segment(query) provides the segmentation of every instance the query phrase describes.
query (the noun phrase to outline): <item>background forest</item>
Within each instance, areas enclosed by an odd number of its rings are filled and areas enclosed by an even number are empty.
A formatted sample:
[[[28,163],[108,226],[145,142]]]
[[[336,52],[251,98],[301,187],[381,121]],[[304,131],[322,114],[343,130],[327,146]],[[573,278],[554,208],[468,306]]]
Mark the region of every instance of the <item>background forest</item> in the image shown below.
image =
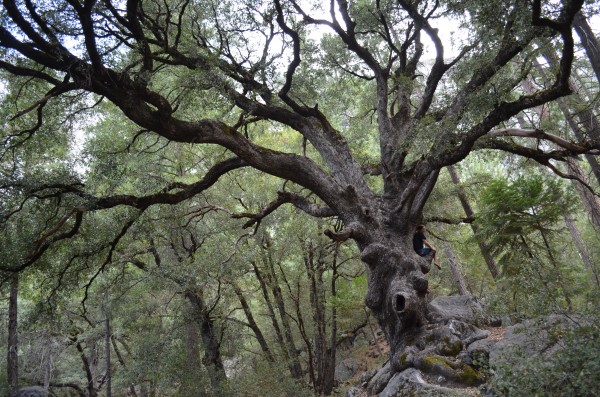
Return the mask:
[[[15,76],[6,64],[13,61],[10,52],[2,48],[0,180],[0,357],[0,395],[8,397],[10,385],[50,387],[57,396],[286,396],[343,395],[352,383],[335,382],[335,367],[350,356],[366,371],[378,368],[387,358],[378,323],[365,305],[368,277],[356,243],[329,238],[345,226],[338,216],[312,217],[291,204],[298,194],[318,203],[307,189],[253,168],[226,163],[232,154],[222,147],[179,142],[151,133],[125,117],[113,103],[85,90],[69,91],[60,96],[49,96],[47,82],[30,76]],[[570,81],[574,93],[522,112],[499,127],[536,131],[536,137],[513,135],[507,142],[526,146],[532,155],[524,158],[519,150],[483,148],[441,171],[423,211],[430,241],[436,246],[443,269],[429,272],[429,298],[446,295],[471,295],[482,301],[503,326],[550,315],[568,315],[577,325],[562,336],[566,349],[549,362],[528,361],[525,374],[498,367],[487,382],[498,395],[589,395],[600,386],[600,185],[598,104],[600,100],[600,62],[597,2],[588,2],[575,20],[575,53]],[[344,74],[333,68],[346,61],[343,47],[328,34],[306,39],[304,56],[313,68],[298,71],[295,77],[303,98],[316,98],[331,122],[339,129],[365,170],[380,161],[372,81],[359,78],[360,66]],[[170,94],[182,119],[205,117],[235,124],[238,117],[227,97],[190,69],[181,68],[155,75],[153,85]],[[508,85],[526,93],[545,86],[557,71],[557,48],[540,46],[529,58],[512,60],[512,73],[500,76],[477,94],[482,107],[492,107]],[[269,150],[300,153],[322,165],[322,158],[303,136],[282,123],[242,123],[238,130]],[[455,86],[466,80],[484,53],[470,56],[438,90],[437,97],[452,99]],[[590,148],[564,162],[535,156],[537,150],[558,151],[567,141]],[[381,178],[366,173],[367,184],[374,192],[383,190]],[[124,52],[109,61],[116,66],[131,61]],[[496,16],[491,8],[479,10],[489,22]],[[230,172],[212,175],[218,163]],[[97,208],[83,213],[92,201]],[[253,8],[252,1],[237,6]],[[6,3],[0,16],[6,18]]]

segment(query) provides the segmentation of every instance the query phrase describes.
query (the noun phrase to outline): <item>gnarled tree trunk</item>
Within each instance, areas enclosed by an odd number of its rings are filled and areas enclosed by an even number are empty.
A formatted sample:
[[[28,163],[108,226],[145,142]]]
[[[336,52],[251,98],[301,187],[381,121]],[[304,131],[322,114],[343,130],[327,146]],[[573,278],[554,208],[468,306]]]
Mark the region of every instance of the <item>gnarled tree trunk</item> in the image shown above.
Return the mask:
[[[13,397],[17,395],[19,370],[18,361],[18,292],[19,277],[17,272],[11,277],[10,288],[8,318],[8,332],[7,365],[7,376],[9,397]]]
[[[75,91],[92,93],[115,105],[128,120],[170,142],[221,146],[236,156],[216,164],[197,182],[169,184],[154,194],[96,196],[83,182],[39,188],[35,195],[44,196],[74,195],[78,203],[32,247],[31,253],[9,270],[18,271],[33,265],[54,243],[78,234],[82,223],[90,221],[82,214],[126,205],[143,211],[154,204],[178,204],[211,187],[223,175],[244,165],[287,181],[308,195],[282,192],[273,206],[255,216],[254,224],[284,203],[291,203],[314,217],[338,217],[346,227],[341,233],[329,233],[333,239],[354,239],[366,264],[368,284],[366,304],[376,316],[390,344],[392,367],[401,368],[400,352],[425,323],[428,259],[416,256],[411,245],[413,228],[422,221],[424,207],[442,168],[463,161],[473,150],[488,149],[502,150],[547,164],[575,155],[595,153],[600,144],[596,139],[579,145],[543,131],[500,128],[522,111],[546,104],[570,93],[569,80],[574,54],[572,23],[584,0],[566,0],[559,2],[515,1],[495,20],[473,20],[472,28],[482,39],[465,46],[452,60],[446,56],[435,16],[440,12],[454,13],[442,3],[422,5],[408,0],[398,0],[389,10],[375,1],[358,6],[345,0],[332,1],[331,21],[311,17],[312,10],[300,11],[302,5],[278,0],[262,4],[273,17],[268,21],[237,18],[234,29],[206,18],[207,29],[189,31],[189,26],[196,27],[199,2],[167,3],[158,12],[151,2],[128,1],[125,8],[115,1],[67,2],[48,19],[34,8],[6,1],[0,32],[0,49],[12,55],[0,64],[6,72],[49,85],[48,93],[28,109],[41,112],[49,100]],[[336,129],[337,122],[327,118],[337,110],[322,111],[295,74],[298,70],[321,73],[324,65],[312,69],[302,44],[303,35],[314,25],[329,27],[348,63],[335,68],[342,80],[362,77],[374,98],[375,117],[379,147],[372,173],[380,178],[382,189],[372,189],[363,166],[365,158],[347,142],[347,131]],[[554,81],[531,94],[515,95],[513,64],[535,57],[534,39],[553,39],[562,51]],[[200,96],[209,89],[231,103],[231,122],[209,118],[215,110],[194,112],[194,102],[179,112],[184,96],[161,83],[175,70],[184,69],[203,83],[189,91]],[[273,150],[242,128],[257,121],[273,122],[273,131],[294,131],[310,146],[313,157],[291,147]],[[265,39],[255,48],[241,49],[230,44],[243,41],[234,35],[250,31]],[[506,139],[514,136],[557,144],[562,150],[545,150],[547,145],[537,145],[538,150]],[[288,334],[289,328],[282,322],[282,333],[292,360],[298,359]],[[23,129],[10,137],[25,145],[33,132]],[[439,95],[445,80],[456,82],[452,96]],[[68,36],[85,45],[77,52],[60,40]],[[202,335],[214,335],[209,318],[203,321]],[[429,50],[434,61],[424,65],[422,55]],[[52,21],[68,17],[67,30]],[[220,371],[216,353],[206,359]],[[474,1],[464,9],[481,15]],[[117,45],[108,57],[104,45],[113,42]],[[363,12],[377,14],[365,26]],[[433,49],[423,46],[424,35],[434,43]],[[461,70],[457,79],[447,73],[451,70]],[[27,112],[18,111],[14,118],[18,122]],[[495,24],[491,34],[487,34],[487,22]],[[208,342],[206,351],[217,353]],[[98,21],[113,28],[105,30]],[[274,299],[280,309],[280,296]]]

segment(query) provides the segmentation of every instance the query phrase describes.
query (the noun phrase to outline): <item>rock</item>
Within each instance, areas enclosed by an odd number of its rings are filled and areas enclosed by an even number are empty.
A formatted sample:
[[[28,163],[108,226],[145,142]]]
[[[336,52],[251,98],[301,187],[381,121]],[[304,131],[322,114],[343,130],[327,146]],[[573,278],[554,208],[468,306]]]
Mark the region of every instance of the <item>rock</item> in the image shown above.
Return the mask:
[[[396,374],[392,377],[383,391],[379,395],[379,397],[388,397],[431,396],[456,396],[455,390],[448,388],[430,384],[425,381],[420,371],[413,368],[410,368],[406,370]]]
[[[434,322],[445,322],[454,319],[470,324],[481,325],[489,324],[492,320],[485,313],[482,303],[472,296],[442,296],[434,299],[428,304],[428,308],[430,320]]]
[[[386,386],[394,374],[394,372],[392,369],[391,362],[388,361],[373,377],[369,383],[367,388],[369,395],[375,395],[381,392]]]
[[[346,396],[347,397],[360,397],[361,394],[363,390],[357,387],[352,387],[347,391]]]
[[[549,395],[575,395],[588,396],[597,395],[596,377],[590,379],[584,370],[580,369],[586,367],[570,367],[572,356],[577,363],[577,358],[573,355],[577,353],[564,350],[566,345],[562,339],[567,334],[571,332],[569,329],[584,327],[589,324],[588,319],[577,316],[569,316],[553,315],[544,318],[533,320],[528,320],[508,328],[504,335],[504,339],[495,344],[490,350],[489,359],[489,372],[495,379],[491,387],[492,392],[497,392],[496,386],[515,390],[530,387],[528,394],[533,395],[533,388],[539,387],[540,378],[539,373],[543,373],[554,368],[558,369],[553,375],[552,388],[558,393]],[[572,390],[578,390],[578,379],[584,379],[584,383],[591,379],[594,386],[587,386],[582,389],[586,391],[582,394]],[[574,384],[570,381],[577,378]],[[587,362],[592,362],[596,363],[593,359]],[[568,373],[573,370],[573,375]]]
[[[335,371],[334,377],[336,382],[342,383],[349,379],[360,369],[360,365],[357,361],[352,358],[348,358],[343,360],[336,366]]]
[[[377,372],[377,370],[372,370],[370,371],[366,371],[360,376],[359,380],[361,384],[367,383],[374,377]]]
[[[484,339],[476,341],[470,345],[468,347],[465,353],[465,357],[461,357],[463,362],[467,364],[472,365],[477,368],[489,368],[489,360],[490,352],[493,348],[497,342],[497,341],[489,339]]]
[[[31,386],[29,387],[24,387],[19,389],[16,395],[16,397],[54,397],[54,393],[48,392],[43,387],[37,386]]]
[[[504,338],[493,346],[490,351],[489,356],[490,366],[497,366],[517,359],[517,356],[525,357],[543,355],[548,356],[554,353],[560,347],[556,334],[547,332],[552,328],[568,328],[576,326],[571,319],[566,316],[554,315],[543,319],[533,320],[527,320],[523,322],[507,328]]]
[[[457,320],[452,319],[448,321],[447,325],[452,331],[454,335],[461,339],[464,345],[467,346],[475,341],[487,338],[490,334],[490,331],[480,329],[470,324]]]

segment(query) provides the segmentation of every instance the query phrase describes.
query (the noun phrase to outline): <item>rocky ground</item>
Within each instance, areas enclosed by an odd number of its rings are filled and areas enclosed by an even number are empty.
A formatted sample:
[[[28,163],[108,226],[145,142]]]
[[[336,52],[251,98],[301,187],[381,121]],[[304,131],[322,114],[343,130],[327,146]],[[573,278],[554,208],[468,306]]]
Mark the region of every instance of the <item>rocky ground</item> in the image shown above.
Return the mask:
[[[569,323],[559,316],[550,317],[542,321],[530,321],[506,327],[500,326],[499,322],[487,317],[480,302],[471,297],[456,296],[452,297],[439,297],[430,302],[430,323],[419,331],[419,337],[407,347],[401,356],[402,368],[394,371],[387,359],[388,348],[381,332],[374,331],[367,347],[362,348],[360,358],[344,358],[338,366],[338,380],[345,383],[345,387],[340,387],[338,396],[353,397],[456,396],[494,396],[486,387],[495,366],[508,364],[516,349],[527,355],[546,354],[558,341],[552,339],[545,330],[552,325]]]

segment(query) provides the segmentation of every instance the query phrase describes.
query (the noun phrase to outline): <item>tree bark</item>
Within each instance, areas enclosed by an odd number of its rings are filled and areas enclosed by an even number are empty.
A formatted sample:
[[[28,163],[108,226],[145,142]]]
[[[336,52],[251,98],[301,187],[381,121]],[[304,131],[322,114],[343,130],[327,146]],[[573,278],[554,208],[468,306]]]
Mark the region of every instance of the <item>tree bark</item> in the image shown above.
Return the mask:
[[[557,103],[578,142],[583,143],[589,140],[596,143],[600,142],[600,122],[596,116],[590,108],[590,105],[585,103],[576,88],[569,98],[558,98]],[[589,154],[585,154],[586,159],[590,165],[598,183],[600,184],[600,165],[595,156]],[[553,53],[548,48],[544,48],[542,54],[551,67],[556,67],[558,63],[557,55]],[[546,82],[548,83],[547,73],[543,69],[541,65],[536,61],[534,61],[535,66]],[[570,79],[571,86],[576,87],[576,84]]]
[[[299,352],[294,341],[292,329],[288,318],[288,314],[285,307],[285,303],[274,262],[270,251],[267,249],[265,261],[269,272],[269,281],[271,289],[279,315],[283,330],[283,335],[290,362],[289,363],[291,374],[294,379],[301,379],[303,375],[302,369],[299,360]]]
[[[275,361],[267,342],[263,334],[255,320],[251,310],[247,301],[242,291],[235,281],[231,283],[231,284],[238,299],[239,300],[245,315],[248,322],[248,325],[253,332],[268,362],[273,362]]]
[[[112,397],[112,382],[111,359],[111,338],[110,321],[108,317],[105,320],[105,350],[106,380],[106,397]]]
[[[193,321],[188,321],[184,326],[183,333],[187,362],[186,367],[182,375],[180,393],[183,397],[195,397],[206,396],[202,386],[198,383],[198,379],[201,379],[202,370],[200,356],[200,337],[198,333],[198,329],[196,307],[192,307],[192,317]]]
[[[220,343],[213,320],[210,316],[210,312],[205,302],[201,291],[189,291],[185,293],[186,298],[191,302],[194,309],[194,316],[200,327],[200,333],[205,353],[202,361],[208,372],[212,389],[215,394],[221,393],[223,384],[226,380],[226,376],[223,363],[220,354]]]
[[[275,333],[276,339],[280,349],[284,357],[285,362],[290,366],[290,357],[288,352],[287,347],[284,341],[282,332],[278,322],[268,289],[268,286],[263,273],[259,268],[255,262],[252,262],[253,269],[256,276],[259,282],[264,300],[268,311],[268,315],[271,320],[272,327]],[[291,366],[289,371],[292,372]]]
[[[456,257],[455,253],[449,243],[446,243],[444,249],[446,255],[448,259],[449,266],[451,270],[457,287],[460,295],[470,295],[463,276],[460,269],[460,264]]]
[[[218,145],[235,153],[239,162],[294,184],[322,200],[328,214],[337,216],[348,230],[340,237],[355,240],[367,269],[368,291],[365,301],[380,323],[390,344],[392,369],[400,369],[402,349],[426,321],[425,293],[428,285],[422,271],[428,264],[414,253],[411,245],[412,231],[422,221],[424,208],[442,168],[464,160],[472,150],[493,147],[548,161],[574,155],[570,149],[561,153],[538,151],[511,142],[510,147],[490,132],[520,112],[570,94],[569,80],[573,59],[572,18],[581,7],[582,1],[555,2],[556,12],[546,16],[539,0],[526,9],[528,24],[508,13],[503,31],[496,41],[484,47],[486,59],[468,69],[465,84],[457,86],[452,98],[440,107],[433,101],[447,72],[478,48],[464,47],[460,55],[447,64],[438,30],[429,25],[429,17],[411,1],[399,0],[397,4],[406,16],[405,31],[410,33],[401,47],[390,38],[372,36],[357,25],[354,13],[345,0],[339,3],[340,20],[331,23],[332,31],[348,51],[343,55],[359,61],[375,95],[374,106],[377,120],[382,193],[371,189],[358,159],[343,135],[313,101],[309,106],[287,95],[298,85],[294,75],[300,62],[302,33],[289,26],[279,1],[275,1],[276,21],[266,25],[263,33],[282,36],[291,57],[287,70],[269,77],[261,67],[286,58],[285,54],[248,67],[248,59],[228,51],[228,43],[222,42],[218,54],[208,43],[229,38],[230,32],[222,32],[220,26],[210,26],[211,37],[203,37],[201,32],[191,32],[199,51],[188,51],[180,40],[166,40],[173,26],[184,27],[193,15],[186,14],[187,2],[164,15],[135,1],[128,2],[127,19],[118,11],[72,1],[64,10],[56,10],[55,18],[70,17],[67,32],[27,7],[19,7],[15,2],[5,1],[0,46],[15,56],[0,63],[6,72],[44,82],[52,87],[33,109],[41,111],[48,99],[77,90],[93,93],[113,103],[132,122],[172,142]],[[230,101],[242,124],[246,115],[297,131],[318,155],[318,162],[292,151],[284,152],[263,146],[236,126],[214,119],[194,118],[177,111],[180,97],[154,83],[173,67],[185,68],[207,77],[204,82]],[[504,98],[488,108],[481,96],[516,60],[533,56],[530,43],[538,37],[546,37],[551,31],[560,41],[562,55],[555,81],[531,95],[517,95],[512,100],[513,86],[494,85],[501,91],[488,99]],[[77,234],[85,212],[123,204],[144,210],[152,204],[182,202],[181,192],[167,192],[142,198],[129,195],[88,200],[83,210],[73,209],[76,221],[70,231],[42,239],[28,259],[19,264],[20,270],[32,265],[52,243]],[[99,47],[95,25],[100,18],[115,27],[107,37],[132,51],[116,70]],[[423,47],[420,37],[426,34],[434,41],[435,60],[420,86]],[[62,46],[57,38],[78,31],[76,39],[86,44],[82,54]],[[295,368],[297,357],[284,309],[280,311],[285,339]],[[390,35],[386,17],[381,9],[381,24],[372,31]],[[324,23],[296,13],[303,26]],[[90,198],[88,193],[69,186],[65,194],[81,193],[76,196]],[[274,281],[275,300],[279,308],[283,301]],[[471,105],[475,99],[483,105],[474,114]],[[385,45],[391,55],[382,61],[380,55]],[[259,29],[253,19],[249,29]],[[306,211],[319,217],[324,212]],[[184,196],[197,192],[185,189]],[[204,190],[205,183],[193,187]],[[348,73],[343,65],[337,70]]]
[[[573,219],[570,214],[566,214],[564,217],[567,226],[575,244],[578,250],[583,263],[588,270],[589,270],[592,277],[595,281],[597,286],[600,288],[600,278],[597,271],[594,263],[585,244]]]
[[[584,15],[579,11],[575,16],[573,23],[573,26],[579,37],[581,44],[585,50],[593,69],[599,83],[600,83],[600,44],[593,31],[589,25]]]
[[[71,337],[71,339],[75,344],[75,346],[80,356],[86,376],[86,388],[88,397],[98,397],[98,390],[96,384],[94,373],[94,365],[95,367],[94,358],[94,353],[95,347],[93,346],[91,347],[92,353],[89,359],[86,354],[83,346],[76,335]]]
[[[453,183],[457,188],[457,194],[467,218],[474,218],[474,212],[470,204],[467,196],[462,185],[457,171],[454,166],[448,166],[447,168]],[[478,239],[477,238],[479,249],[492,276],[495,280],[499,274],[497,263],[491,254],[489,248],[486,243]],[[479,232],[479,228],[475,223],[471,223],[470,225],[474,235],[477,236]]]
[[[118,360],[118,361],[123,368],[127,368],[126,362],[125,361],[118,347],[117,342],[117,338],[113,335],[111,335],[111,341],[113,349]],[[138,397],[134,384],[129,385],[129,393],[131,397]],[[126,347],[125,346],[127,352],[129,352],[128,348]]]
[[[316,393],[328,395],[324,389],[327,378],[330,374],[326,370],[327,349],[328,351],[326,332],[325,305],[324,303],[325,299],[323,288],[323,264],[315,260],[315,248],[310,242],[304,249],[304,262],[309,283],[310,298],[313,320],[313,338],[314,342],[312,346],[308,346],[313,352],[310,357],[314,362],[310,364],[311,378]]]
[[[10,287],[9,305],[8,316],[8,330],[7,375],[9,397],[16,397],[19,386],[18,379],[19,375],[18,354],[18,298],[19,276],[17,272],[11,276]]]
[[[583,204],[587,211],[590,222],[597,231],[600,231],[600,199],[591,191],[579,181],[583,181],[584,183],[589,185],[586,175],[581,168],[576,162],[571,160],[572,161],[567,161],[567,165],[568,173],[576,178],[572,183],[579,195]]]

